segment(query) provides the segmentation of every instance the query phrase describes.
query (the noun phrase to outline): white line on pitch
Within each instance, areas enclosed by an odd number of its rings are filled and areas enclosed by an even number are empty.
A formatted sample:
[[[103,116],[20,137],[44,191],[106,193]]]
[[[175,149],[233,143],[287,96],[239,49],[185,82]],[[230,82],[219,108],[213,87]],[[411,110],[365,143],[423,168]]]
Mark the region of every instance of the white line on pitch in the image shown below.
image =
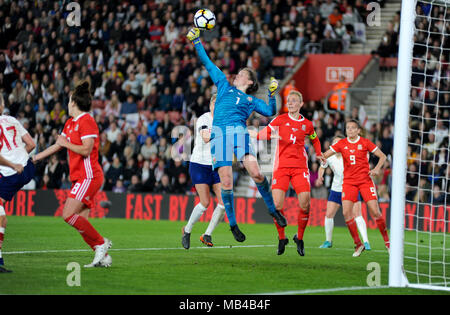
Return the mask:
[[[90,252],[93,250],[87,249],[62,249],[58,250],[36,250],[14,251],[8,251],[10,252],[3,251],[3,255],[26,254],[40,254],[53,253],[76,252]],[[269,245],[233,245],[221,246],[205,247],[207,246],[191,247],[190,250],[198,249],[202,249],[206,250],[217,249],[243,248],[256,248],[271,247],[275,247],[278,245]],[[172,248],[121,248],[117,249],[113,248],[109,249],[109,251],[153,251],[176,250],[186,250],[181,247],[174,247]],[[353,251],[353,248],[334,248],[332,249],[321,249],[324,251],[340,250],[349,251]],[[372,249],[371,252],[385,252],[385,250],[376,250]],[[319,248],[313,247],[304,247],[307,249],[317,249]],[[296,246],[290,245],[286,247],[294,248]]]
[[[366,286],[366,287],[361,286],[359,287],[345,287],[339,288],[317,289],[310,289],[306,290],[290,291],[278,292],[264,293],[256,294],[259,295],[291,295],[304,294],[325,293],[335,292],[346,291],[362,290],[371,289],[382,289],[389,288],[389,286],[378,286],[370,287]]]

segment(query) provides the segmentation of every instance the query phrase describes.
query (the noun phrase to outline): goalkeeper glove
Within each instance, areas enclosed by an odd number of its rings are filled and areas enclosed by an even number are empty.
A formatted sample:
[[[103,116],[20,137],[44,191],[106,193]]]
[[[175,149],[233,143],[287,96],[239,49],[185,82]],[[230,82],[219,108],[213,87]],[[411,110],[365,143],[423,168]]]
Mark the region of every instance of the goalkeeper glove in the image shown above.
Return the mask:
[[[271,81],[268,88],[269,92],[269,96],[273,97],[278,88],[278,81],[273,77],[270,78]]]
[[[197,28],[193,28],[188,32],[187,37],[190,41],[195,43],[196,40],[199,39],[200,34],[200,30]]]

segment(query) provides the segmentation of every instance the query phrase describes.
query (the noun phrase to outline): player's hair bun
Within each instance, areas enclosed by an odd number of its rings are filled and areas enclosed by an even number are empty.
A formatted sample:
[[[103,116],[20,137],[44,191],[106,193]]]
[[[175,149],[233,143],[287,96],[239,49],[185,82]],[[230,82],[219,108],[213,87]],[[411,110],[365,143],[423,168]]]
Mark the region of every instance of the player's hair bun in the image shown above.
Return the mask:
[[[80,83],[75,87],[75,92],[78,92],[80,94],[90,93],[90,85],[88,81],[84,81]]]
[[[72,95],[72,99],[76,104],[81,111],[85,112],[89,112],[91,109],[91,102],[90,85],[88,81],[82,81],[81,83],[77,84],[74,91]]]

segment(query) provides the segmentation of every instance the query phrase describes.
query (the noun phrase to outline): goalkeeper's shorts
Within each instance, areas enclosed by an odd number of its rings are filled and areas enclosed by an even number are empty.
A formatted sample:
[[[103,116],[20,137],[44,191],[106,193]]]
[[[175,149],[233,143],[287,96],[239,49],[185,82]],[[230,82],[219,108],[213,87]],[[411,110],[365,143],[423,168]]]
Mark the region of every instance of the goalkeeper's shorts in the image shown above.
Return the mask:
[[[211,149],[212,163],[213,169],[217,169],[223,166],[232,166],[233,161],[235,156],[238,161],[242,161],[246,155],[251,155],[256,156],[252,148],[250,137],[248,133],[233,133],[229,134],[226,134],[222,136],[211,138]]]

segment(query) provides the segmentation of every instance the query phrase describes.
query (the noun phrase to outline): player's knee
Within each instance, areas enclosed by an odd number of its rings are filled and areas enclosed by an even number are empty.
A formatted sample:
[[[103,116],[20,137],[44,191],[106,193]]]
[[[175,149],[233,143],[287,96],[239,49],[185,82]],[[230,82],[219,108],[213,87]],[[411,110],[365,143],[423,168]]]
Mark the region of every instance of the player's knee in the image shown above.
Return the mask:
[[[277,210],[281,210],[283,207],[283,200],[278,200],[274,199],[274,203],[275,207]]]
[[[308,200],[301,200],[300,202],[299,200],[299,205],[301,209],[304,213],[309,213],[310,209],[310,201]]]
[[[205,209],[209,207],[210,201],[209,199],[202,199],[201,198],[200,203]]]

